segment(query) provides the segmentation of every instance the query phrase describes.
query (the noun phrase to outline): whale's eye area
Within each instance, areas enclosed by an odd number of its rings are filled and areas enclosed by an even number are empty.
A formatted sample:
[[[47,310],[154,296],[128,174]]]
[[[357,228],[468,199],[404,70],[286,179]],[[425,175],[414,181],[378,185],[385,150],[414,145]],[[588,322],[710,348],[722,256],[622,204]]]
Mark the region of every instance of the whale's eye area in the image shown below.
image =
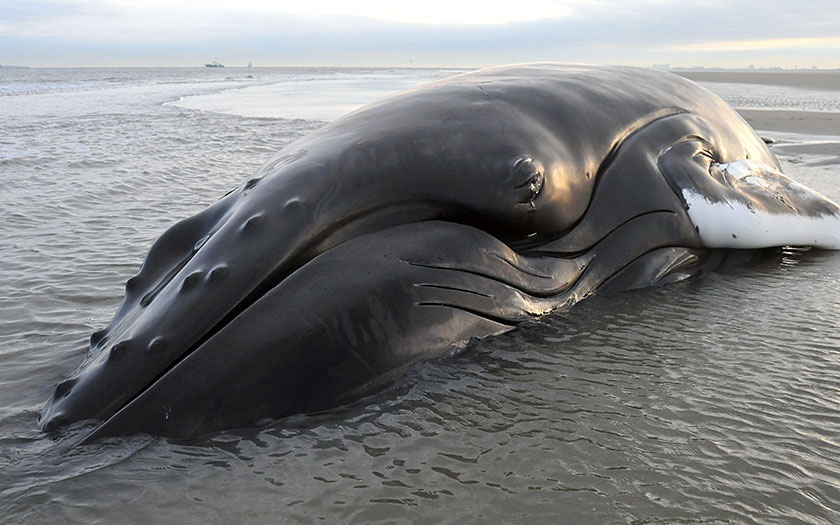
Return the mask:
[[[519,205],[526,205],[531,209],[535,209],[535,200],[539,194],[543,187],[545,179],[545,170],[543,164],[529,156],[524,155],[514,159],[511,163],[510,174],[510,181],[515,197],[515,202]]]

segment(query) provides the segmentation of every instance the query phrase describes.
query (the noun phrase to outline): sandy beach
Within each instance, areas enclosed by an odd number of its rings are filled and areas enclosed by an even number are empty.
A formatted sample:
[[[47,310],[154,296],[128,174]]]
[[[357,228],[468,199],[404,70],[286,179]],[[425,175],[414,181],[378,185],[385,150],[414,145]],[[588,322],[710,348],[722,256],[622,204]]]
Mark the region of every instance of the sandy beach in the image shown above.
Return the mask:
[[[785,156],[816,155],[824,158],[818,163],[822,165],[840,164],[840,113],[830,113],[795,111],[759,110],[737,110],[741,115],[762,137],[777,140],[775,132],[822,136],[819,141],[802,143],[798,142],[789,143],[787,139],[783,139],[771,145],[771,149],[778,155]]]
[[[750,84],[784,86],[810,90],[840,91],[840,72],[832,71],[794,71],[776,72],[758,71],[754,72],[742,71],[680,71],[675,73],[696,82]],[[840,113],[799,111],[741,109],[736,107],[741,115],[757,130],[790,132],[792,133],[840,136]]]
[[[804,142],[790,142],[786,136],[773,145],[773,150],[782,156],[813,155],[824,157],[821,163],[840,164],[840,112],[825,112],[769,109],[743,109],[735,107],[741,116],[765,138],[780,139],[776,134],[794,133],[799,135],[814,136],[820,140]],[[793,71],[777,72],[759,71],[755,72],[739,71],[735,72],[723,71],[691,71],[676,73],[686,78],[703,83],[728,83],[783,86],[806,90],[831,91],[840,91],[840,72],[808,71]]]
[[[840,91],[840,72],[836,71],[673,71],[677,74],[696,82],[718,82],[785,86],[798,88]]]
[[[739,109],[738,111],[741,115],[754,129],[764,131],[775,131],[816,135],[823,135],[840,136],[840,113],[795,111]]]

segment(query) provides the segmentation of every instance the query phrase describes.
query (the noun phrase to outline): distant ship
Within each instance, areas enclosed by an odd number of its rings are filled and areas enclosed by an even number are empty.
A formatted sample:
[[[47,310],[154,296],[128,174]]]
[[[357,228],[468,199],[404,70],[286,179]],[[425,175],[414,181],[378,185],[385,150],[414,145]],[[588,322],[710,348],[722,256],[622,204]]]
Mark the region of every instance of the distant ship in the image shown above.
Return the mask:
[[[251,62],[249,62],[247,66],[249,68],[253,67]]]
[[[206,64],[205,63],[205,67],[212,68],[221,68],[226,67],[215,59],[213,62]]]

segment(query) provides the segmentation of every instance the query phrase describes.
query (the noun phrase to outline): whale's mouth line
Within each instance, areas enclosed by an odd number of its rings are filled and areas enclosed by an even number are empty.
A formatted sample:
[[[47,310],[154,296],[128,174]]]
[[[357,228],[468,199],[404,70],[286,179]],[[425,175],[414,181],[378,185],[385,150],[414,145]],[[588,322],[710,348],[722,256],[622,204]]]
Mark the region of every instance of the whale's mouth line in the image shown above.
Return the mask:
[[[600,237],[593,241],[590,246],[582,249],[570,250],[564,246],[564,238],[561,237],[554,241],[543,243],[539,249],[534,248],[522,251],[522,254],[530,256],[539,256],[557,258],[572,258],[579,257],[589,252],[594,248],[623,227],[638,219],[654,215],[676,216],[678,213],[670,209],[653,209],[632,216],[617,224],[610,229],[602,233]]]

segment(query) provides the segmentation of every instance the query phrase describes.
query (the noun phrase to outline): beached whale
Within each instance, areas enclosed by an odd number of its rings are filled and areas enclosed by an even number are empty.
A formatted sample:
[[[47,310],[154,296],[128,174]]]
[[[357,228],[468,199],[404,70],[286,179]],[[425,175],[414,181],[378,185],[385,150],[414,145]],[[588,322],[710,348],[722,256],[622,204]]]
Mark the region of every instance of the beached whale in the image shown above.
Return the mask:
[[[602,290],[624,290],[681,280],[753,249],[791,244],[840,249],[840,208],[828,199],[786,178],[766,145],[736,113],[711,92],[675,75],[637,68],[531,64],[486,69],[435,82],[364,107],[289,145],[247,182],[204,211],[173,226],[152,247],[139,273],[127,281],[125,301],[107,328],[92,335],[90,355],[70,377],[58,384],[39,421],[46,432],[83,419],[103,420],[86,439],[143,432],[166,436],[188,437],[224,428],[256,426],[290,414],[329,408],[377,389],[419,360],[453,354],[472,338],[497,334]]]

